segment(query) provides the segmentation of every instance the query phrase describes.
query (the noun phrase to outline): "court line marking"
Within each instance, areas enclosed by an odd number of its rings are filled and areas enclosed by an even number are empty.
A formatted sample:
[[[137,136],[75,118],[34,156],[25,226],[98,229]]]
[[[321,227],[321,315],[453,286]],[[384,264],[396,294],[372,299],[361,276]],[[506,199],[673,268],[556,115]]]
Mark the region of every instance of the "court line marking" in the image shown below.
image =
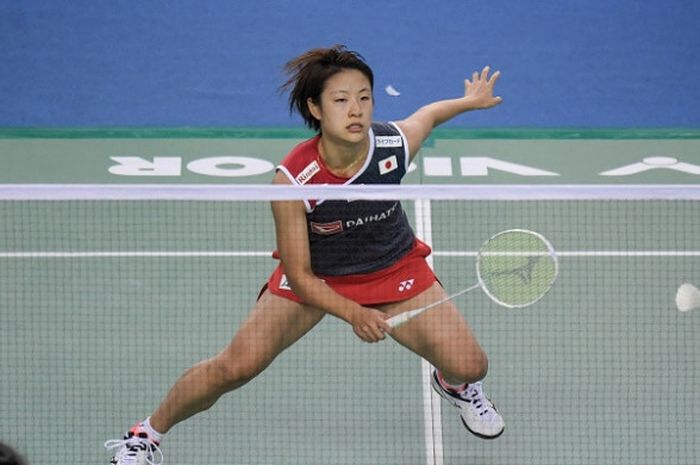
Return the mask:
[[[441,400],[437,394],[432,389],[430,380],[432,369],[431,364],[424,359],[421,359],[421,379],[424,410],[424,432],[426,452],[426,465],[443,465],[443,442],[442,437]],[[432,247],[432,222],[431,203],[429,199],[415,200],[415,215],[416,233],[428,246]],[[433,255],[426,257],[426,261],[430,267],[434,269]]]
[[[19,251],[15,252],[0,252],[0,258],[96,258],[181,257],[272,257],[272,251],[79,251]],[[556,251],[557,256],[562,257],[620,257],[624,258],[631,257],[700,257],[700,251],[691,250],[687,251],[618,251]],[[475,257],[478,252],[468,251],[433,251],[431,256],[448,257]],[[432,267],[432,259],[428,262]],[[423,238],[427,237],[424,230]]]
[[[700,256],[700,251],[621,251],[556,251],[557,257],[695,257]],[[475,257],[478,252],[464,251],[434,251],[433,254],[437,256],[452,257]]]
[[[47,251],[37,251],[35,252],[0,252],[0,258],[108,258],[141,257],[272,257],[272,251],[163,251],[95,251],[73,252]]]

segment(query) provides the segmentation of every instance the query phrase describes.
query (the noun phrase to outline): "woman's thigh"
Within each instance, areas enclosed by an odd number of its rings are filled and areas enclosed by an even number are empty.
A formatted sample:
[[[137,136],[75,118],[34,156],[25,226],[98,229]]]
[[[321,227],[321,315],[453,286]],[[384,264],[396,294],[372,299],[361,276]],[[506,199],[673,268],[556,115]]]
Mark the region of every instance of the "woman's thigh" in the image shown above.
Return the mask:
[[[275,295],[266,290],[260,297],[254,307],[233,338],[231,342],[219,356],[240,361],[242,357],[250,363],[259,364],[263,368],[273,360],[279,354],[297,341],[313,328],[324,317],[325,312],[316,308],[304,305]]]
[[[449,372],[462,373],[471,369],[478,371],[486,364],[486,357],[475,336],[467,322],[452,302],[448,301],[421,314],[403,325],[392,330],[391,336],[398,342],[427,360],[436,367]],[[446,294],[441,285],[436,282],[432,287],[415,297],[406,301],[382,306],[382,310],[391,316],[426,305],[444,298]]]

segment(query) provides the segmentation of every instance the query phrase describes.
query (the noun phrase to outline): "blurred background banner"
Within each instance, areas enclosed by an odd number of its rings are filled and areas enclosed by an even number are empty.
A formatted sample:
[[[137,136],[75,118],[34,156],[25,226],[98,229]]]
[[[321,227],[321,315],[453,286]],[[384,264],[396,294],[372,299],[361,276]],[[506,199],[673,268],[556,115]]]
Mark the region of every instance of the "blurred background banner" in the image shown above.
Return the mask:
[[[448,124],[455,127],[698,127],[700,123],[700,64],[699,3],[685,0],[656,0],[488,1],[364,1],[340,3],[316,0],[255,2],[251,0],[169,1],[71,1],[7,0],[0,3],[0,127],[117,127],[121,126],[272,127],[297,127],[301,121],[288,115],[285,97],[278,92],[284,62],[309,48],[341,43],[362,53],[375,70],[376,119],[400,119],[430,100],[459,96],[463,91],[462,80],[487,63],[504,74],[497,88],[505,103],[493,111],[462,115]]]

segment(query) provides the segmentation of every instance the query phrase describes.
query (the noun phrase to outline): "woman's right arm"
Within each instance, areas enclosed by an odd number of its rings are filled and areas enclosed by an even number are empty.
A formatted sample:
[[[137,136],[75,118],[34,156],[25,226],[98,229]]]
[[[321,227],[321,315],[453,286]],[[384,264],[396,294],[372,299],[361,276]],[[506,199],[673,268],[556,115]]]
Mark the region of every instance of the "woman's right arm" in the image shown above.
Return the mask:
[[[305,208],[303,201],[295,200],[293,201],[272,201],[272,207],[276,230],[277,248],[291,288],[305,303],[321,309],[351,324],[356,335],[367,342],[376,342],[383,339],[390,328],[385,321],[385,315],[380,311],[362,306],[344,297],[337,293],[312,272]],[[290,184],[290,180],[279,170],[273,180],[273,184]]]

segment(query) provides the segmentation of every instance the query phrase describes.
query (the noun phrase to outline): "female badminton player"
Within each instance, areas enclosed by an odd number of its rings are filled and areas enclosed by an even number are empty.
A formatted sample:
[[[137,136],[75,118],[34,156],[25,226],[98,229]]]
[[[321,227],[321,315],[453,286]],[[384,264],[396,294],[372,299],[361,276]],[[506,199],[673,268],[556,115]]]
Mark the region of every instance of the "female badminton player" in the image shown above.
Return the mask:
[[[278,355],[308,332],[328,314],[346,321],[360,340],[374,344],[388,335],[433,365],[432,387],[459,410],[464,427],[478,436],[490,439],[501,435],[505,423],[483,391],[481,381],[487,373],[487,357],[464,318],[449,300],[394,330],[385,321],[392,316],[442,299],[446,294],[425,260],[431,249],[414,235],[399,201],[273,201],[272,208],[276,229],[278,266],[264,286],[252,310],[227,347],[213,357],[191,367],[180,377],[154,412],[131,428],[122,439],[107,441],[104,446],[115,451],[111,464],[162,464],[161,443],[164,435],[176,424],[213,406],[222,395],[241,387],[263,371]],[[317,132],[316,136],[296,146],[281,162],[274,176],[274,184],[399,184],[412,160],[434,127],[466,111],[493,107],[501,102],[493,88],[500,75],[486,67],[465,80],[465,93],[461,97],[427,104],[403,120],[385,123],[373,121],[373,71],[359,54],[339,46],[313,49],[291,60],[285,67],[289,78],[282,88],[289,92],[290,109],[299,113],[307,125]]]

